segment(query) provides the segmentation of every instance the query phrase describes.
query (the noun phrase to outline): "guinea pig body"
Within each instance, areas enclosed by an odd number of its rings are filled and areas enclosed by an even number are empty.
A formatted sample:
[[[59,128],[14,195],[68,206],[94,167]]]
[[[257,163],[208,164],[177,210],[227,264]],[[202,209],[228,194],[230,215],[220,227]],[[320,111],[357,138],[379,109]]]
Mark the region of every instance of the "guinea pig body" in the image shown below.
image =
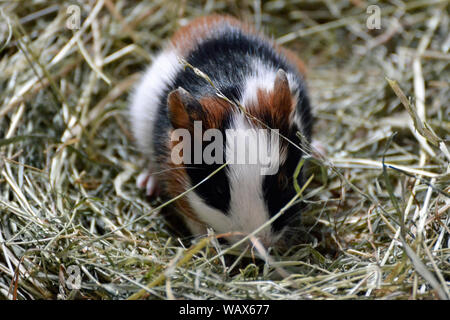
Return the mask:
[[[138,146],[148,161],[148,171],[137,180],[138,184],[147,188],[147,194],[151,196],[157,193],[164,199],[173,198],[198,184],[196,188],[174,202],[173,208],[182,218],[193,235],[206,233],[206,228],[212,228],[217,233],[234,233],[227,239],[233,242],[258,228],[274,215],[278,213],[295,194],[293,179],[294,171],[303,154],[299,147],[301,142],[296,132],[301,132],[306,141],[310,142],[312,121],[309,102],[303,80],[303,64],[292,52],[278,46],[245,24],[231,17],[214,15],[197,19],[179,30],[164,49],[157,55],[132,94],[130,108],[130,121]],[[257,163],[233,163],[228,160],[236,153],[236,145],[230,141],[229,131],[246,132],[248,146],[254,143],[278,156],[269,158],[268,166],[277,170],[269,174],[261,174],[261,165]],[[210,129],[223,134],[221,157],[230,163],[206,180],[202,181],[220,167],[222,163],[207,163],[192,160],[196,151],[204,152],[207,147],[205,136],[197,136],[195,123],[199,123],[203,133]],[[300,215],[299,205],[294,205],[280,216],[271,226],[260,231],[257,235],[264,244],[271,245],[287,234],[290,226],[295,225]],[[183,129],[192,134],[191,142],[197,142],[196,146],[189,145],[187,150],[193,154],[188,164],[173,161],[173,151],[177,143],[173,138],[174,130]],[[180,58],[209,76],[212,84],[181,63]],[[281,138],[275,144],[272,130],[259,130],[268,128],[275,129]],[[299,185],[304,182],[301,174],[298,178]],[[230,100],[223,99],[218,91]],[[245,108],[244,113],[237,105]]]

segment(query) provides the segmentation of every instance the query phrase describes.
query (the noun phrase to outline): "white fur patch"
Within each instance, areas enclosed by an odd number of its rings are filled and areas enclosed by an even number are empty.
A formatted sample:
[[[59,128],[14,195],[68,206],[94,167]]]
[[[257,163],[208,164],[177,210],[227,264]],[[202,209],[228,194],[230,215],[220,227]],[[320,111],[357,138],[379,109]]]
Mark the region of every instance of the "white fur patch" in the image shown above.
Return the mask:
[[[214,229],[217,234],[229,232],[232,230],[232,223],[229,217],[221,211],[207,205],[195,192],[189,192],[187,196],[190,205],[195,212],[197,217],[203,222]]]
[[[139,147],[145,155],[151,158],[152,154],[152,133],[159,104],[163,93],[175,78],[177,73],[182,70],[182,66],[179,62],[175,50],[171,49],[167,49],[158,54],[155,58],[151,66],[146,70],[131,96],[129,112],[130,114],[132,131]]]
[[[252,232],[266,222],[269,218],[269,213],[264,198],[262,186],[263,180],[265,176],[261,174],[261,165],[257,164],[249,164],[231,163],[226,168],[230,185],[230,215],[232,226],[232,230],[239,231],[247,234]],[[236,114],[233,123],[232,128],[239,130],[246,130],[246,136],[249,137],[249,144],[256,144],[267,143],[267,141],[257,141],[261,139],[257,132],[256,128],[252,127],[243,114]],[[226,161],[233,162],[236,153],[235,146],[229,141],[227,141],[226,152]],[[270,228],[269,226],[256,235],[266,242],[272,237]]]

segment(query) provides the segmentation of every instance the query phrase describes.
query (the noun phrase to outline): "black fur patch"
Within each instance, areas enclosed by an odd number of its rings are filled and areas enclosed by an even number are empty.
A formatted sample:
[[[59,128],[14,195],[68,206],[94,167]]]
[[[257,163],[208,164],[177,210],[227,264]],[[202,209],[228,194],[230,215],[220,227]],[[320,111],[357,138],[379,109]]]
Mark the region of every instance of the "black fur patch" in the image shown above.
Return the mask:
[[[288,149],[286,161],[280,168],[277,175],[266,176],[263,181],[263,192],[269,211],[269,216],[271,217],[277,214],[296,194],[294,186],[294,172],[302,156],[302,152],[297,148],[291,144],[286,145]],[[293,205],[280,216],[272,225],[272,229],[276,232],[281,231],[286,225],[299,223],[301,211],[299,205]],[[299,141],[299,138],[294,135],[296,130],[292,130],[290,135],[286,136],[294,143]],[[300,173],[296,179],[300,187],[304,184],[303,175]],[[280,175],[284,178],[280,182]]]

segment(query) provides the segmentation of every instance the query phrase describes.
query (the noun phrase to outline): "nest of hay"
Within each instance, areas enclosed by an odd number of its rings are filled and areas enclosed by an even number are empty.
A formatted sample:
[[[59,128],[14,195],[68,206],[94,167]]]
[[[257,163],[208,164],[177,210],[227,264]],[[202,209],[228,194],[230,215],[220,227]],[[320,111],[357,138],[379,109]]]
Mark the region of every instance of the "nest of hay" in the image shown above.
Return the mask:
[[[154,1],[139,3],[105,0],[78,2],[68,11],[69,3],[33,0],[24,5],[16,1],[0,3],[0,226],[0,299],[122,299],[126,298],[187,299],[449,299],[450,266],[449,261],[450,155],[447,146],[450,137],[449,78],[450,44],[447,0],[380,1],[367,13],[370,2],[365,0],[315,1],[288,0],[266,1]],[[184,239],[173,235],[166,222],[135,186],[135,178],[143,165],[131,137],[126,115],[127,95],[152,56],[179,26],[197,16],[212,13],[227,13],[251,22],[297,53],[308,65],[307,81],[316,118],[314,137],[326,148],[326,156],[310,166],[315,178],[300,197],[307,204],[302,225],[303,242],[284,252],[271,249],[263,254],[254,248],[239,252],[219,243],[214,236]],[[377,7],[380,15],[380,29],[375,28]],[[79,26],[73,10],[80,12]]]

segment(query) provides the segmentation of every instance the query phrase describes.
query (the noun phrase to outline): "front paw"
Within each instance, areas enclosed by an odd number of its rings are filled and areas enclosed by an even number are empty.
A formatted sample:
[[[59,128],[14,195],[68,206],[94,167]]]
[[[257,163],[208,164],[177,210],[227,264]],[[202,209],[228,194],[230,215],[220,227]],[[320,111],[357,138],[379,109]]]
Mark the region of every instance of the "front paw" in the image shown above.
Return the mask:
[[[137,177],[136,182],[137,187],[141,189],[145,189],[145,192],[147,196],[151,198],[154,198],[158,197],[159,193],[159,187],[157,179],[155,175],[154,175],[149,171],[144,171]]]

